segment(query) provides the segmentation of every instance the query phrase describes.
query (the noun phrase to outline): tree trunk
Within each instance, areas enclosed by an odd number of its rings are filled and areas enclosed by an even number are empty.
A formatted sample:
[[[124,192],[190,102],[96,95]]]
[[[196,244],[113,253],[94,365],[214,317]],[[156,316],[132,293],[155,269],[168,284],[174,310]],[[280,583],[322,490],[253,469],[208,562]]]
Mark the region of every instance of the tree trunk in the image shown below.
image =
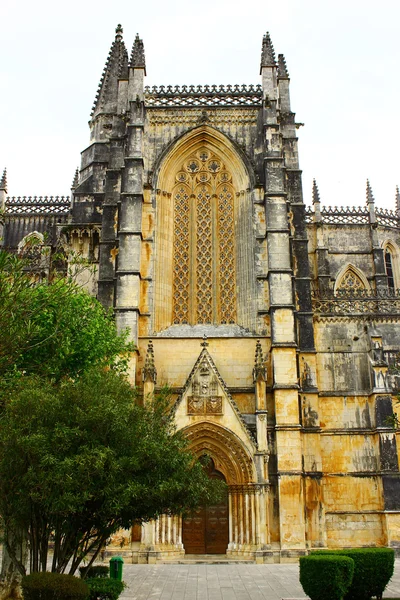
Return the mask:
[[[9,534],[5,536],[5,541],[3,547],[0,588],[0,600],[6,600],[10,598],[16,599],[21,597],[21,580],[26,568],[28,556],[28,552],[27,535],[15,536]]]

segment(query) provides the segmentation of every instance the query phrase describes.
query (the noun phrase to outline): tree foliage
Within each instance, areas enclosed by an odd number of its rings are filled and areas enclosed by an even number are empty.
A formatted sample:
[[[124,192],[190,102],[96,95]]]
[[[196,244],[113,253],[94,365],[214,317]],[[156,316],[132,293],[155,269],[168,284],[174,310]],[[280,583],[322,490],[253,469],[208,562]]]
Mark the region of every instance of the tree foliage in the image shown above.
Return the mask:
[[[74,377],[94,365],[115,365],[116,359],[121,367],[132,348],[127,342],[127,334],[117,335],[112,314],[105,311],[99,302],[77,286],[71,278],[58,277],[53,273],[51,277],[37,283],[34,273],[26,269],[26,263],[15,256],[4,251],[0,251],[0,352],[0,376],[10,371],[18,370],[58,380],[64,377]]]
[[[86,372],[76,381],[65,381],[59,387],[34,376],[21,378],[8,398],[1,418],[0,437],[0,510],[8,531],[28,530],[32,571],[46,570],[50,540],[54,543],[52,570],[63,573],[70,561],[69,572],[74,574],[82,559],[90,552],[96,555],[109,536],[120,528],[128,528],[134,523],[149,520],[163,513],[178,513],[196,506],[201,502],[215,499],[221,488],[218,483],[211,484],[200,463],[187,451],[184,439],[175,431],[167,410],[167,394],[160,395],[150,406],[139,406],[133,389],[119,373],[96,368]]]
[[[119,529],[157,517],[161,513],[180,513],[208,500],[214,502],[222,490],[220,482],[209,480],[200,464],[187,449],[185,440],[173,427],[166,390],[150,404],[142,407],[137,401],[136,393],[123,374],[133,347],[127,341],[127,334],[118,335],[112,316],[95,300],[77,286],[71,278],[49,277],[40,280],[15,256],[0,251],[0,435],[0,511],[4,533],[5,556],[10,557],[20,574],[25,574],[24,548],[29,541],[30,571],[46,571],[50,544],[54,547],[52,570],[61,574],[68,568],[72,574],[89,552],[92,563],[109,536]]]

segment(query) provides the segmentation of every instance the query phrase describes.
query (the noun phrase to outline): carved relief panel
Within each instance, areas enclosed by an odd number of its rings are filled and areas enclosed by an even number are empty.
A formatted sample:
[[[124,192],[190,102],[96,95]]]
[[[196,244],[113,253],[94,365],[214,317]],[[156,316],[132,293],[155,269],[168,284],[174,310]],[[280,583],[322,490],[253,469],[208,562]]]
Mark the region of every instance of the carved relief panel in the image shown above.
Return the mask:
[[[211,370],[207,360],[203,359],[199,369],[193,378],[191,385],[191,395],[187,397],[187,411],[189,415],[210,414],[216,415],[223,414],[223,409],[222,396],[218,395],[218,384],[216,376]]]

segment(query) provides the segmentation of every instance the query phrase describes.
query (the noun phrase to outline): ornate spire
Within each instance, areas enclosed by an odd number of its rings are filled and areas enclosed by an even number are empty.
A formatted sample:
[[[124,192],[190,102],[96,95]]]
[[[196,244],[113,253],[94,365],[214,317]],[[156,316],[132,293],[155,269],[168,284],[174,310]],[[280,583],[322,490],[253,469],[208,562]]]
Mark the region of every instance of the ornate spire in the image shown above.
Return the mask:
[[[157,377],[157,372],[155,367],[154,358],[154,353],[153,344],[152,340],[149,340],[144,366],[142,374],[142,378],[144,383],[147,381],[152,381],[155,385]]]
[[[399,217],[400,213],[400,195],[399,186],[396,186],[396,194],[395,198],[396,204],[396,211]]]
[[[3,174],[0,180],[0,189],[1,191],[5,191],[7,194],[7,174],[6,167],[3,172]]]
[[[122,36],[123,31],[121,25],[118,25],[115,31],[115,39],[111,46],[101,78],[91,114],[92,116],[104,109],[109,113],[116,109],[118,88],[118,79],[128,77],[128,54]]]
[[[270,38],[269,31],[263,36],[260,72],[263,67],[275,67],[276,65],[275,54],[271,39]]]
[[[262,349],[260,341],[261,340],[257,340],[256,346],[255,357],[255,365],[253,369],[253,380],[255,384],[259,379],[266,380],[266,373],[263,355]]]
[[[366,189],[366,201],[367,205],[372,204],[374,204],[375,201],[370,183],[368,179],[367,178]]]
[[[289,74],[288,72],[285,58],[283,54],[278,54],[278,77],[281,79],[289,79]]]
[[[312,196],[312,201],[313,205],[318,204],[320,204],[320,199],[319,190],[315,179],[313,179]]]
[[[77,167],[75,171],[74,177],[73,180],[71,187],[72,190],[76,189],[78,187],[79,181],[79,168]]]
[[[132,49],[129,66],[133,68],[143,68],[146,74],[145,56],[143,40],[139,38],[137,33]]]

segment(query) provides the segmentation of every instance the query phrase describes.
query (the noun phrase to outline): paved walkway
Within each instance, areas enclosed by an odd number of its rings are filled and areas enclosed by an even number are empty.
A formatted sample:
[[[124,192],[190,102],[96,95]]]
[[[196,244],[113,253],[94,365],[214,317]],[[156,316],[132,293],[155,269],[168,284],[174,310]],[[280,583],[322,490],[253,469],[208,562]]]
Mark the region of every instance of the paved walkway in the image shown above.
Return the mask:
[[[273,565],[238,564],[218,564],[137,565],[125,564],[123,580],[129,585],[121,596],[121,600],[269,600],[296,599],[306,598],[299,581],[297,564]],[[383,598],[400,598],[400,560],[397,559],[394,576],[385,593]]]

